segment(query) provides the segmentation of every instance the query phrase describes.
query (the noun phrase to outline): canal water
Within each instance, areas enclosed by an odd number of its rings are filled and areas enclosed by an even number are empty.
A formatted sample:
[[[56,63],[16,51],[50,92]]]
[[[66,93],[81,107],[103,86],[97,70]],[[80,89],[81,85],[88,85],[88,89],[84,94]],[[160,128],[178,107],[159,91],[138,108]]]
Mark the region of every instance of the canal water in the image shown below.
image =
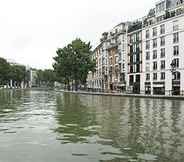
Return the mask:
[[[184,162],[184,101],[153,99],[125,98],[121,97],[97,96],[69,94],[65,94],[52,91],[21,90],[13,91],[9,90],[5,91],[1,90],[0,93],[0,162]]]

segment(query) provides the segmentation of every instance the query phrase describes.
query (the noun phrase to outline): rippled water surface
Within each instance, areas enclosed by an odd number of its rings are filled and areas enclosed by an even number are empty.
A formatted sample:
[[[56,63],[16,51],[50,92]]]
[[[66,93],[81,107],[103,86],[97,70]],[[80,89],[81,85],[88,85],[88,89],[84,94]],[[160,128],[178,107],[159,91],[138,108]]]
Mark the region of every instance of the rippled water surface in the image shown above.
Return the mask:
[[[153,99],[123,98],[119,97],[97,96],[90,96],[58,93],[53,91],[1,91],[0,92],[0,162],[184,162],[184,101],[177,101]]]

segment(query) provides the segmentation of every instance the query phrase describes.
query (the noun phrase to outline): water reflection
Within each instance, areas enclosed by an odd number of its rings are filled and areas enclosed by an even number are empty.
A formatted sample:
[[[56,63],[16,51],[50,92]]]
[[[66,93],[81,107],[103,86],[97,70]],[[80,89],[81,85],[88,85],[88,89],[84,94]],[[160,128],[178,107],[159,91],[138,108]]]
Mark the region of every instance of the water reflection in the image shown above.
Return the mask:
[[[181,140],[182,135],[180,121],[181,123],[181,106],[179,102],[173,101],[172,103],[172,107],[174,107],[177,109],[172,109],[171,107],[171,115],[170,113],[171,123],[170,122],[171,129],[170,140],[169,144],[170,144],[169,152],[170,156],[173,160],[174,161],[181,161],[183,159],[184,161],[183,153],[182,140],[181,142],[182,138]]]
[[[64,94],[51,91],[9,91],[0,91],[0,156],[0,161],[5,161],[24,162],[26,156],[28,161],[51,162],[49,161],[58,162],[62,161],[69,162],[158,162],[184,162],[184,101],[177,101],[153,99],[128,98],[104,96],[96,96],[80,95],[64,93]]]
[[[0,93],[0,122],[7,122],[11,121],[15,120],[14,121],[18,120],[18,118],[16,118],[16,114],[19,110],[20,112],[20,107],[23,103],[22,99],[23,97],[23,96],[27,95],[26,92],[27,91],[16,91],[18,92],[12,91],[11,90],[5,91],[1,90]]]
[[[62,136],[57,138],[63,140],[64,143],[72,143],[83,142],[87,142],[86,136],[87,137],[89,137],[94,134],[93,129],[93,128],[96,124],[95,119],[95,114],[88,112],[88,110],[86,106],[82,105],[81,100],[80,102],[79,96],[75,95],[74,95],[65,94],[62,99],[59,95],[57,98],[57,110],[56,108],[57,113],[56,118],[58,122],[59,126],[59,127],[55,129],[55,132],[57,132]]]
[[[111,145],[112,147],[118,149],[114,152],[100,152],[101,154],[111,156],[109,155],[114,155],[112,159],[108,160],[100,160],[103,161],[111,161],[113,162],[126,160],[135,161],[157,161],[162,162],[166,161],[168,162],[183,161],[183,143],[182,118],[181,113],[182,101],[159,100],[131,98],[105,97],[95,96],[73,95],[66,94],[62,97],[58,97],[57,104],[58,115],[57,117],[60,127],[56,131],[62,134],[60,135],[67,134],[60,140],[71,142],[84,142],[88,143],[87,137],[96,135],[95,142],[102,145]],[[94,126],[91,132],[89,128],[90,126]],[[123,157],[118,157],[120,155]]]

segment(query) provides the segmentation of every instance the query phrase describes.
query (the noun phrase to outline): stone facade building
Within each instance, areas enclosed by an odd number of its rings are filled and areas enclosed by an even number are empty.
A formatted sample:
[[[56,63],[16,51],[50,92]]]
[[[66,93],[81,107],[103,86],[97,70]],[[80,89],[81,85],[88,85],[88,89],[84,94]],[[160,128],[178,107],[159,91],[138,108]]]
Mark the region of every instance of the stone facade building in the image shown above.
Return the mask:
[[[148,14],[139,20],[132,22],[121,23],[108,32],[103,33],[100,44],[95,49],[92,58],[96,60],[97,65],[95,74],[90,72],[87,80],[88,88],[103,91],[117,91],[141,94],[178,95],[184,92],[184,56],[183,58],[184,50],[184,0],[161,0],[156,3],[154,8],[150,10]]]

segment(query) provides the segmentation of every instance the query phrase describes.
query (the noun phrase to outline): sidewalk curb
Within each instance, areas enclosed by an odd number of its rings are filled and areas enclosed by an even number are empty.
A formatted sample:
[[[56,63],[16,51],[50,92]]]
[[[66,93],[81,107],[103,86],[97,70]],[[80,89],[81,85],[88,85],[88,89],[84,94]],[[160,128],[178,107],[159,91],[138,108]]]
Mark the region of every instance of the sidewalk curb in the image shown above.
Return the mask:
[[[78,92],[74,91],[70,91],[60,90],[55,90],[58,92],[70,93],[75,94],[91,95],[102,96],[110,96],[121,97],[125,97],[140,98],[145,98],[160,99],[176,100],[184,100],[184,96],[170,96],[154,95],[149,95],[133,94],[129,94],[113,93],[104,93],[96,92],[92,92],[76,91]]]

